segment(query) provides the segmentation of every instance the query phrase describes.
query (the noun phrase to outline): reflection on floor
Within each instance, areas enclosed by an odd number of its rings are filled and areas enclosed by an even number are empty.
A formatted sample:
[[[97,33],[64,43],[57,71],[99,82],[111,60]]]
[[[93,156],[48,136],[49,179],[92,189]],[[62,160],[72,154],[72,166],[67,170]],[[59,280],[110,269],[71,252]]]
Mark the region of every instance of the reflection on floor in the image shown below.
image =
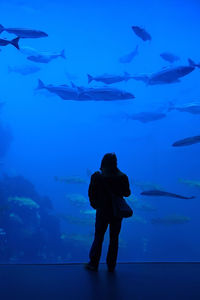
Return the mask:
[[[100,264],[98,273],[84,269],[82,264],[44,265],[0,265],[0,298],[3,300],[28,300],[33,299],[38,300],[42,299],[46,300],[57,299],[55,300],[71,299],[90,300],[99,299],[110,300],[115,299],[126,300],[133,299],[137,300],[150,299],[168,300],[179,299],[195,300],[200,298],[200,263],[118,263],[115,273],[108,273],[106,264]]]

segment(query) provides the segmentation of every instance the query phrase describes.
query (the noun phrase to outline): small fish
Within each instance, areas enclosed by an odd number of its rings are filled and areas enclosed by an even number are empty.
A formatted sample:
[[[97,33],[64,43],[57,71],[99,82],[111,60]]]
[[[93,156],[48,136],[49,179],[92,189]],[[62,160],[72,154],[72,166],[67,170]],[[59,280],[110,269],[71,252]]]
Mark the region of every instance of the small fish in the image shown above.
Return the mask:
[[[179,182],[190,186],[200,188],[200,179],[199,181],[195,180],[189,180],[179,179]]]
[[[5,39],[0,39],[0,46],[6,46],[10,44],[12,45],[19,50],[20,49],[19,46],[18,42],[19,42],[20,37],[18,37],[10,41]]]
[[[132,29],[136,35],[142,39],[143,41],[147,41],[150,40],[151,42],[152,38],[151,35],[143,28],[142,28],[138,26],[132,26]]]
[[[147,123],[155,121],[162,119],[166,117],[166,114],[162,113],[152,112],[140,112],[142,113],[132,114],[126,114],[126,118],[128,119],[135,120],[139,121],[143,123]]]
[[[131,79],[133,77],[128,74],[130,73],[124,72],[124,75],[111,75],[106,73],[100,76],[98,76],[94,77],[88,74],[88,84],[93,81],[102,82],[106,84],[111,84],[123,81],[127,81]]]
[[[171,145],[174,147],[187,146],[192,145],[198,143],[200,143],[200,135],[198,136],[189,137],[178,141],[177,141]]]
[[[169,52],[164,52],[160,54],[161,58],[162,58],[167,61],[171,63],[175,63],[173,62],[177,61],[181,59],[177,56]]]
[[[168,197],[183,199],[194,199],[195,197],[196,196],[187,197],[172,193],[159,190],[148,190],[150,191],[145,191],[141,192],[141,195],[149,196]]]
[[[89,204],[89,200],[84,196],[81,194],[67,194],[66,197],[69,201],[71,201],[74,205],[79,206],[86,206],[84,205]]]
[[[200,114],[200,102],[195,102],[182,105],[178,106],[177,106],[171,102],[170,101],[168,111],[177,110],[181,112],[186,112],[197,115],[198,114]]]
[[[53,178],[57,181],[64,182],[68,184],[87,184],[87,181],[86,180],[82,178],[77,176],[61,177],[56,176]]]
[[[189,222],[190,220],[190,218],[185,216],[177,215],[171,215],[161,218],[155,218],[151,220],[151,223],[154,224],[171,225],[180,224],[184,224]]]
[[[19,37],[22,38],[36,38],[47,37],[48,35],[48,34],[42,31],[35,30],[22,28],[5,28],[4,26],[0,25],[0,32],[1,34],[4,30],[5,31],[9,33],[14,34]]]
[[[18,73],[22,75],[27,75],[35,73],[40,71],[41,69],[39,67],[31,65],[26,65],[24,66],[12,66],[14,67],[9,66],[8,69],[9,72],[13,72]]]
[[[65,52],[65,50],[62,50],[61,53],[55,54],[41,54],[28,56],[27,59],[34,62],[41,63],[48,63],[53,60],[59,57],[61,57],[65,59],[66,59]]]
[[[138,55],[138,45],[137,45],[134,51],[130,52],[130,53],[119,58],[119,62],[122,63],[129,63],[133,60],[136,55]]]

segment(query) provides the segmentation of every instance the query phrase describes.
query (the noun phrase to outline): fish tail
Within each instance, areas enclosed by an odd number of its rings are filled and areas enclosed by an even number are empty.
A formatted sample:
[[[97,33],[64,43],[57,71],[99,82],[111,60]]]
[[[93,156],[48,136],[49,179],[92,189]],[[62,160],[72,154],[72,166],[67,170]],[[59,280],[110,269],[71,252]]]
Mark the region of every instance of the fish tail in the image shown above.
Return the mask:
[[[3,27],[4,26],[0,24],[0,33],[1,33],[6,29]]]
[[[60,54],[60,58],[61,56],[64,60],[65,58],[66,60],[65,49],[63,49]]]
[[[46,88],[45,87],[45,86],[43,82],[39,79],[38,80],[38,85],[36,89],[37,90]]]
[[[189,65],[193,67],[196,67],[196,64],[192,59],[188,58]]]
[[[170,101],[169,104],[169,106],[167,111],[170,112],[175,109],[175,107],[173,103],[173,102]]]
[[[19,43],[18,45],[20,38],[21,37],[18,37],[10,41],[10,42],[13,46],[19,50],[20,48],[19,47]]]
[[[93,77],[92,76],[88,74],[87,77],[88,75],[88,84],[93,81]]]

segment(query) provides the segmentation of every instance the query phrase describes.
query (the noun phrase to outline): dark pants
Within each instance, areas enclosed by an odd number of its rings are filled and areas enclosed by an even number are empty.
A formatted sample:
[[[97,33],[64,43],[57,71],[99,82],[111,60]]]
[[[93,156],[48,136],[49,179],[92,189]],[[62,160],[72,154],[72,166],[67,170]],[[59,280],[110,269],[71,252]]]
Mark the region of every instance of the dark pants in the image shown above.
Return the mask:
[[[105,233],[109,224],[110,224],[109,229],[110,229],[109,233],[110,237],[109,247],[108,249],[106,261],[109,268],[114,268],[116,264],[117,257],[118,251],[118,239],[121,228],[122,219],[116,218],[112,216],[112,217],[105,216],[97,210],[96,214],[95,231],[95,236],[89,255],[90,259],[90,263],[95,266],[98,267],[101,255],[102,247],[103,242]]]

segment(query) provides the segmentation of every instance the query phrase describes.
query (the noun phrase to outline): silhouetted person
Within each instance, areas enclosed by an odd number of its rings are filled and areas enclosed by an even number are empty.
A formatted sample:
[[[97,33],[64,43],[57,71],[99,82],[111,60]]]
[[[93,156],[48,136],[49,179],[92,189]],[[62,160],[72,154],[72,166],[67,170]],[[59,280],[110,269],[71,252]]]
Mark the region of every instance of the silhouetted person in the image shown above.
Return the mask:
[[[105,233],[109,223],[110,225],[110,238],[109,247],[106,260],[109,271],[114,271],[116,264],[117,257],[118,251],[118,241],[119,235],[121,228],[122,218],[118,218],[114,216],[112,202],[112,194],[119,196],[123,196],[127,197],[131,194],[130,190],[128,177],[118,169],[117,164],[117,156],[113,153],[109,153],[104,155],[101,163],[100,172],[96,172],[91,176],[91,180],[88,192],[90,204],[96,211],[95,234],[94,240],[89,254],[90,262],[84,265],[86,268],[97,272],[101,255],[102,247],[103,242]]]

